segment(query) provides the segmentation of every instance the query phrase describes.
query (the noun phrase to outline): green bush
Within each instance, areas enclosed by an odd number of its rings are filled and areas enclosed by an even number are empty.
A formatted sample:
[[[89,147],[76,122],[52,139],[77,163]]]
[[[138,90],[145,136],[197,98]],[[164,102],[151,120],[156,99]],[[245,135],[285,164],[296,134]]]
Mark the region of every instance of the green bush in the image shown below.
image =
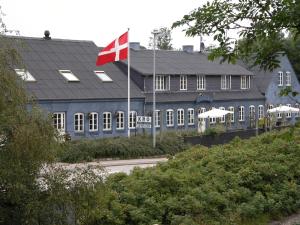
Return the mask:
[[[231,143],[210,148],[198,146],[178,154],[172,159],[153,168],[141,169],[135,169],[131,175],[117,174],[109,176],[106,184],[118,197],[112,201],[111,211],[122,209],[125,216],[118,224],[164,224],[168,225],[191,224],[220,225],[265,225],[269,220],[293,213],[300,209],[300,128],[271,132],[248,140],[234,139]],[[105,219],[97,222],[97,224],[106,224]]]
[[[153,144],[151,136],[145,135],[140,135],[134,136],[129,139],[125,137],[108,138],[92,140],[79,140],[67,142],[65,144],[64,150],[60,152],[59,156],[59,160],[65,162],[71,162],[90,161],[94,159],[105,158],[116,158],[123,159],[145,157],[150,156],[165,155],[169,154],[173,155],[188,148],[188,144],[184,143],[183,137],[175,133],[167,133],[157,137],[157,142],[156,147],[157,148],[153,149]]]

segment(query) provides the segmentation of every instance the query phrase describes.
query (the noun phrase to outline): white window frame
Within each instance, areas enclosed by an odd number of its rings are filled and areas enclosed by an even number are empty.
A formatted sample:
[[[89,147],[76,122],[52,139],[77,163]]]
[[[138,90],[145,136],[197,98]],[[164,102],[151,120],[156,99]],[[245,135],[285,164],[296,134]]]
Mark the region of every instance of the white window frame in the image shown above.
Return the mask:
[[[180,126],[184,126],[184,109],[177,109],[177,125]]]
[[[173,109],[170,109],[166,110],[166,126],[169,127],[173,127],[174,125],[174,111]]]
[[[255,106],[254,105],[250,105],[249,108],[249,120],[253,119],[254,121],[255,119],[255,114],[256,116],[255,111]]]
[[[286,114],[286,118],[291,118],[292,117],[292,113],[291,112],[287,112]],[[288,107],[291,107],[291,104],[287,104]]]
[[[283,72],[281,71],[278,72],[279,80],[278,86],[283,86]]]
[[[216,118],[214,117],[211,118],[210,116],[209,119],[210,124],[215,124],[216,122]],[[212,107],[212,109],[215,109],[215,107]]]
[[[286,86],[291,86],[291,74],[288,70],[286,73]]]
[[[220,123],[225,123],[225,115],[220,118]],[[225,107],[219,107],[220,110],[225,110]]]
[[[161,113],[161,111],[159,110],[155,110],[155,126],[156,128],[160,127]]]
[[[227,90],[231,89],[231,75],[222,75],[221,78],[221,90]]]
[[[56,130],[61,132],[65,132],[66,129],[65,124],[65,112],[54,112],[53,115],[53,125]]]
[[[116,130],[124,130],[125,124],[125,113],[123,111],[119,111],[117,112],[116,121]]]
[[[98,113],[96,112],[90,112],[89,115],[89,131],[92,132],[98,131]]]
[[[36,80],[31,73],[28,72],[30,71],[23,69],[15,69],[15,71],[19,77],[23,80],[27,82],[35,82]]]
[[[195,121],[195,116],[194,109],[192,108],[188,108],[188,125],[194,125]]]
[[[241,78],[241,89],[250,89],[251,83],[251,76],[247,75],[246,77],[246,75],[242,75]]]
[[[187,90],[187,75],[180,75],[180,90]]]
[[[197,75],[197,90],[205,90],[206,88],[206,76],[204,75]]]
[[[84,132],[84,113],[75,113],[74,116],[74,132],[76,133],[80,133]]]
[[[264,117],[264,106],[263,105],[259,105],[258,108],[258,119],[263,119]]]
[[[239,111],[239,116],[238,120],[241,122],[245,121],[245,107],[244,106],[240,106],[239,109],[238,113]]]
[[[278,112],[277,114],[277,118],[281,119],[282,117],[282,113]],[[279,104],[279,106],[282,106],[282,104]]]
[[[235,119],[234,111],[235,111],[233,106],[229,106],[231,107],[228,107],[228,110],[234,113],[230,114],[229,113],[230,118],[230,122],[233,123],[234,123]]]
[[[164,91],[169,90],[170,76],[168,75],[156,75],[155,78],[155,91]]]
[[[111,131],[112,129],[112,116],[111,112],[103,112],[103,131]]]
[[[111,82],[113,81],[110,76],[107,75],[105,71],[100,71],[96,70],[95,72],[94,70],[95,75],[103,82]]]
[[[136,127],[136,120],[137,112],[135,111],[130,111],[129,118],[129,129],[135,129]]]
[[[69,82],[79,82],[80,80],[73,74],[71,70],[59,70],[59,73]]]

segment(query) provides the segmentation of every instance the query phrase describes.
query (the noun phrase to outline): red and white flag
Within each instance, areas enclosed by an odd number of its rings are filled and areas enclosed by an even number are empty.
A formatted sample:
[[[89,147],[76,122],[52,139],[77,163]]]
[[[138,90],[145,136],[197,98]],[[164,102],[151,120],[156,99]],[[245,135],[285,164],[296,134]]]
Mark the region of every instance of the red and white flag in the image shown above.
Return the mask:
[[[122,60],[127,59],[128,55],[128,31],[112,42],[107,46],[100,51],[97,58],[96,65],[99,66],[100,66],[107,63]]]

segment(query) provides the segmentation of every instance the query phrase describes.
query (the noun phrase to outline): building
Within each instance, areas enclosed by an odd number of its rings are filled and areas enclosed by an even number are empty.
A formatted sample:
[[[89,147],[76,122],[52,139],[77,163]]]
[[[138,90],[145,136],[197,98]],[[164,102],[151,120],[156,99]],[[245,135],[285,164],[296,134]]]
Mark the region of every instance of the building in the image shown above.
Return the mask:
[[[34,97],[45,112],[53,114],[53,126],[63,133],[69,133],[72,139],[85,138],[95,138],[127,135],[127,61],[112,63],[99,67],[94,66],[99,49],[93,42],[56,39],[51,39],[49,35],[42,38],[15,37],[13,38],[26,66],[15,70],[25,81],[27,91]],[[205,124],[198,119],[197,115],[213,107],[230,110],[235,113],[229,118],[221,118],[218,122],[227,124],[228,129],[240,129],[255,128],[257,119],[261,119],[266,115],[266,111],[272,105],[289,104],[297,107],[295,99],[287,97],[279,97],[280,88],[290,85],[300,92],[299,83],[287,58],[283,57],[279,68],[272,72],[265,72],[247,69],[245,65],[235,65],[208,61],[206,53],[195,52],[190,47],[180,51],[157,51],[156,64],[156,78],[155,82],[156,96],[155,126],[158,131],[179,130],[198,130],[202,126],[214,126],[216,119],[212,118]],[[152,115],[153,91],[153,55],[152,50],[141,49],[138,43],[134,43],[134,47],[131,51],[131,99],[130,128],[132,133],[143,131],[135,128],[135,115]],[[288,116],[292,123],[295,119],[293,115]]]

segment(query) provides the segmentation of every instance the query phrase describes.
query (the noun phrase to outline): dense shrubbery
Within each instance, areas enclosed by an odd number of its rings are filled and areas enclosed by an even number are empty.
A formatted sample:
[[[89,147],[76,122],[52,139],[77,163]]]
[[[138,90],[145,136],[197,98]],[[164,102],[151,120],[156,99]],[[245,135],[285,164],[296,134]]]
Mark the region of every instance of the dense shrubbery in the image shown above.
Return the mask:
[[[155,149],[153,149],[152,140],[150,136],[146,135],[142,135],[134,136],[129,139],[127,137],[123,137],[109,138],[93,140],[80,140],[68,142],[65,145],[64,150],[60,153],[59,157],[61,161],[68,162],[88,161],[93,159],[102,158],[117,158],[124,159],[160,155],[165,155],[170,154],[172,155],[181,151],[188,148],[188,145],[184,143],[183,137],[175,133],[168,133],[157,137],[157,144]]]
[[[278,132],[267,133],[255,138],[243,141],[237,138],[229,144],[208,149],[204,147],[195,147],[185,152],[179,154],[173,159],[154,168],[142,169],[135,169],[131,175],[116,174],[109,177],[106,184],[113,193],[111,200],[109,218],[103,217],[97,219],[94,224],[154,224],[175,225],[180,224],[189,225],[198,224],[231,225],[235,224],[248,225],[266,224],[269,219],[292,213],[300,208],[300,129],[297,128]]]

